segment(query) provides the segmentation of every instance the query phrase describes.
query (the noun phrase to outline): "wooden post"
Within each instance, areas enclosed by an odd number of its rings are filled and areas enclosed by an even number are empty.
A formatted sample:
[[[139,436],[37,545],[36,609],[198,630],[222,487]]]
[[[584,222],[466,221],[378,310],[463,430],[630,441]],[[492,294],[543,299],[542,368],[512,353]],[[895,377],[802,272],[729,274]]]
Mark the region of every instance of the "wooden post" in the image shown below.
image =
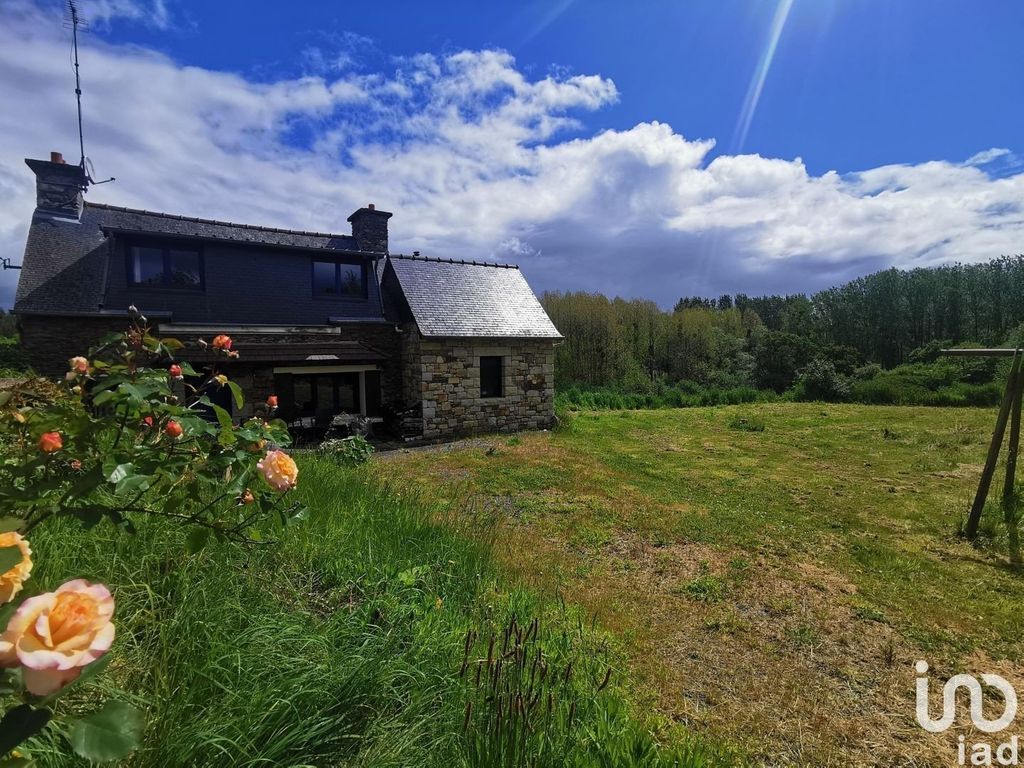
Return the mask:
[[[1010,431],[1007,449],[1006,476],[1005,476],[1002,502],[1005,522],[1007,529],[1010,559],[1013,563],[1019,564],[1021,560],[1020,554],[1019,535],[1017,527],[1017,502],[1015,476],[1019,447],[1021,421],[1022,399],[1024,392],[1024,367],[1017,375],[1013,402],[1010,419]]]
[[[1022,395],[1024,391],[1024,373],[1018,371],[1014,385],[1014,393],[1010,421],[1010,430],[1007,448],[1006,474],[1003,494],[1004,504],[1013,498],[1015,491],[1015,474],[1018,455],[1021,421]]]
[[[970,540],[976,539],[981,517],[993,477],[1011,409],[1016,397],[1017,381],[1020,370],[1021,360],[1020,350],[1014,350],[1010,373],[997,419],[986,461],[965,530],[965,536]]]

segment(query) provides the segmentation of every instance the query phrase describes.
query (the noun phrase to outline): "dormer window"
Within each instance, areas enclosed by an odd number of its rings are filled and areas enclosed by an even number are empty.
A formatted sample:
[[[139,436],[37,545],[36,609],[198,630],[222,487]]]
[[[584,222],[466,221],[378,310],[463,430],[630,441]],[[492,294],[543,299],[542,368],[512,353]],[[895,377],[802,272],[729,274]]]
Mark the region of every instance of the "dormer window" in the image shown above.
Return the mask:
[[[365,264],[357,264],[331,260],[315,259],[313,263],[313,295],[318,298],[346,298],[365,299],[367,295],[367,272]]]
[[[202,254],[198,248],[181,245],[146,244],[130,246],[128,262],[128,284],[136,286],[175,290],[201,290],[203,286]]]

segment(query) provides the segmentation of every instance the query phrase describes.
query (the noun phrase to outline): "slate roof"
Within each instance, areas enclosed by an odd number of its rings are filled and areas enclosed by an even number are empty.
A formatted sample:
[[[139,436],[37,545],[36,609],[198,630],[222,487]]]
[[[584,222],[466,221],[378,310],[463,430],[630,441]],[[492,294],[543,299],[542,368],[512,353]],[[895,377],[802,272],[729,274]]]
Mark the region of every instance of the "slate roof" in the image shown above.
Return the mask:
[[[539,338],[557,339],[561,337],[517,266],[414,256],[392,255],[387,259],[422,336],[430,337]]]
[[[355,240],[352,236],[256,226],[146,211],[86,202],[79,222],[38,213],[34,215],[27,239],[22,271],[16,296],[15,312],[96,313],[103,303],[107,262],[106,232],[132,232],[288,248],[355,251]]]

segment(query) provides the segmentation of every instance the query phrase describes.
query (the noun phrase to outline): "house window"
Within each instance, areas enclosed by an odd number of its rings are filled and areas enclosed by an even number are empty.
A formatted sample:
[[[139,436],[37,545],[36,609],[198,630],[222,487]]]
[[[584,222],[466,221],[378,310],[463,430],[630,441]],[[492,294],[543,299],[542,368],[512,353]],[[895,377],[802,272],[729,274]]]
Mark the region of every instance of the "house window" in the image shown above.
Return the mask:
[[[480,356],[480,397],[485,398],[494,398],[503,396],[503,358],[499,356]]]
[[[180,290],[198,290],[202,288],[203,279],[201,254],[198,249],[179,246],[146,245],[129,247],[128,281],[131,285]]]
[[[333,261],[313,260],[313,292],[315,297],[334,298],[366,298],[366,270],[364,265]]]

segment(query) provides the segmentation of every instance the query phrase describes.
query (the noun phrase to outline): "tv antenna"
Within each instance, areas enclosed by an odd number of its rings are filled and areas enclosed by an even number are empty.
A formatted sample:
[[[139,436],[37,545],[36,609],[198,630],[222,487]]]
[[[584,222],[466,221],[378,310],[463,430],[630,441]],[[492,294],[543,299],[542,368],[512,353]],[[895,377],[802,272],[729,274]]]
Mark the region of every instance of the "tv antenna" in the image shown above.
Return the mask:
[[[85,154],[81,97],[82,93],[80,77],[80,69],[78,53],[78,28],[87,29],[87,23],[82,17],[78,8],[78,0],[67,0],[68,12],[65,21],[65,27],[70,26],[72,33],[73,67],[75,73],[78,131],[80,147],[80,166],[83,171],[86,186],[111,182],[116,179],[112,177],[102,181],[95,181],[93,177],[94,169],[92,162]]]

